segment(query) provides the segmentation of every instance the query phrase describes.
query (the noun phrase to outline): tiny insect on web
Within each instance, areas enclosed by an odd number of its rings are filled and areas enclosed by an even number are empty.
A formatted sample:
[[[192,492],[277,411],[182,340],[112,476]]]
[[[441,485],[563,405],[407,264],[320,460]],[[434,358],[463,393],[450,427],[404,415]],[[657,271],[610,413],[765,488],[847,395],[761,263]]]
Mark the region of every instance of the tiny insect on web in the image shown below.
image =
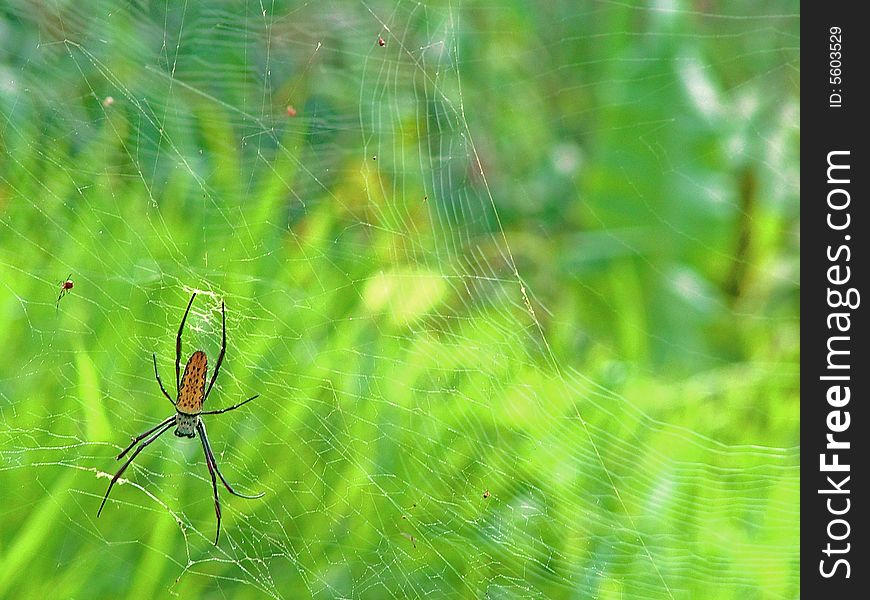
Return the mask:
[[[56,302],[56,311],[59,307],[59,303],[62,298],[74,287],[74,283],[71,279],[71,272],[64,281],[60,283],[60,292]]]
[[[250,496],[235,491],[219,470],[214,453],[211,448],[201,416],[221,414],[238,408],[257,398],[259,394],[226,408],[212,411],[202,411],[202,406],[210,393],[219,373],[226,351],[226,328],[225,305],[221,302],[222,326],[222,343],[213,374],[206,389],[207,355],[199,349],[192,354],[186,365],[182,376],[180,369],[182,331],[196,295],[193,293],[182,319],[176,339],[176,359],[175,364],[177,400],[173,401],[163,385],[157,369],[156,354],[152,354],[155,376],[162,393],[175,407],[176,413],[152,428],[133,438],[130,444],[115,459],[120,460],[138,444],[137,448],[112,478],[98,511],[98,518],[114,485],[140,452],[175,425],[175,436],[193,438],[199,433],[212,483],[217,523],[215,546],[218,542],[221,522],[221,508],[218,493],[216,475],[231,494],[248,499],[255,499],[264,496],[265,492]]]

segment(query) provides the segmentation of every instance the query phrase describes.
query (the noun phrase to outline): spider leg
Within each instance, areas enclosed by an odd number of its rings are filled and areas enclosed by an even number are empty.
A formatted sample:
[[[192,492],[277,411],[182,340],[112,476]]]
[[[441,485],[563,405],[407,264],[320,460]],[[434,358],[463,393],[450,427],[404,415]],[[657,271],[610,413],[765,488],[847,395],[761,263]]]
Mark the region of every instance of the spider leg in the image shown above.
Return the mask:
[[[216,380],[226,352],[226,330],[225,307],[223,300],[221,307],[222,313],[222,345],[215,367],[214,372],[204,395],[203,402],[204,403],[208,396]]]
[[[259,397],[259,394],[258,394],[242,402],[232,406],[222,409],[218,410],[201,412],[200,415],[213,415],[220,414],[236,409],[253,400]]]
[[[184,327],[187,317],[197,293],[194,293],[191,298],[184,314],[178,332],[176,342],[176,359],[175,363],[176,381],[176,392],[180,387],[180,368],[182,331]]]
[[[201,420],[197,426],[198,431],[202,440],[203,445],[207,455],[207,459],[210,460],[221,481],[230,493],[236,496],[248,499],[256,499],[265,496],[265,491],[255,495],[247,495],[236,492],[223,476],[218,467],[215,457],[208,440],[204,424]]]
[[[113,477],[104,496],[97,515],[99,517],[111,490],[116,482],[141,451],[169,429],[172,423],[164,422],[165,424],[163,428],[159,430],[150,437],[141,443],[137,449],[123,465]]]
[[[176,419],[175,415],[172,416],[138,436],[132,438],[132,442],[127,448],[117,455],[116,460],[120,460],[125,455],[140,441],[161,427],[169,424]]]
[[[217,521],[217,530],[214,544],[217,546],[220,532],[221,518],[221,510],[215,474],[215,470],[206,440],[204,429],[200,429],[200,436],[204,451],[208,468],[212,483],[216,517]]]
[[[158,372],[156,360],[156,354],[152,354],[154,366],[154,370],[157,381],[164,396],[175,406],[175,402],[171,398],[165,389]]]

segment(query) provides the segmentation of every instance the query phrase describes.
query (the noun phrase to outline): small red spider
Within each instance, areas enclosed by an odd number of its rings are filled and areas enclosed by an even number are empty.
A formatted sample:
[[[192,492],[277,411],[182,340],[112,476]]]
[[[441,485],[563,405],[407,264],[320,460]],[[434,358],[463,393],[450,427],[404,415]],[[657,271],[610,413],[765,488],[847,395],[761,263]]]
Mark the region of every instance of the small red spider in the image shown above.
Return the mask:
[[[290,105],[289,104],[286,108],[286,114],[290,117],[294,117],[297,115],[297,111],[294,106]]]
[[[58,298],[56,302],[56,310],[59,306],[59,303],[63,296],[67,294],[74,287],[74,283],[71,279],[71,272],[66,279],[60,284],[61,286],[60,292]]]
[[[386,44],[386,42],[379,34],[378,39],[378,44],[380,47],[384,47]]]

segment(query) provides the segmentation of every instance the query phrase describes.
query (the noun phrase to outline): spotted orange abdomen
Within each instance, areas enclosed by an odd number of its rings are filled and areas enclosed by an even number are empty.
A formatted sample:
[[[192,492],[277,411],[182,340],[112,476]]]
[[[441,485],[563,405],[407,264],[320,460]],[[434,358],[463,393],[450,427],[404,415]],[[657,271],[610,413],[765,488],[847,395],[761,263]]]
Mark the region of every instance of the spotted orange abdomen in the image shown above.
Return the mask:
[[[176,404],[177,411],[187,414],[198,414],[202,411],[202,407],[205,390],[205,382],[207,367],[207,355],[202,351],[198,350],[192,354],[185,367]]]

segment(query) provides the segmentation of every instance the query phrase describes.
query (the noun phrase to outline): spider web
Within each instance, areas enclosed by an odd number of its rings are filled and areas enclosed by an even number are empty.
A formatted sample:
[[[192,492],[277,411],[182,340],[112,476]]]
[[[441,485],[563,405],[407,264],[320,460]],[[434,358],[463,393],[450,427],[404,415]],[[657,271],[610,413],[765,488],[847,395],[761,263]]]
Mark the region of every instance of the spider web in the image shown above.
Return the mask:
[[[0,596],[139,597],[206,595],[285,598],[552,597],[638,598],[795,597],[799,582],[798,274],[798,21],[795,4],[662,2],[645,8],[618,2],[548,5],[406,2],[293,3],[269,2],[31,4],[22,0],[0,10],[0,145],[0,318],[8,345],[0,367],[0,481],[6,506],[0,520]],[[240,493],[267,492],[262,500],[243,500],[220,490],[224,524],[217,548],[210,481],[199,442],[166,435],[143,452],[114,489],[99,520],[95,513],[126,441],[173,413],[153,379],[151,352],[172,395],[174,339],[187,299],[199,293],[187,322],[182,360],[204,348],[212,365],[220,347],[220,301],[227,303],[228,354],[206,410],[261,396],[237,411],[205,418],[219,467]],[[56,304],[61,279],[71,271],[74,288]],[[40,578],[29,578],[24,566],[40,564]]]

